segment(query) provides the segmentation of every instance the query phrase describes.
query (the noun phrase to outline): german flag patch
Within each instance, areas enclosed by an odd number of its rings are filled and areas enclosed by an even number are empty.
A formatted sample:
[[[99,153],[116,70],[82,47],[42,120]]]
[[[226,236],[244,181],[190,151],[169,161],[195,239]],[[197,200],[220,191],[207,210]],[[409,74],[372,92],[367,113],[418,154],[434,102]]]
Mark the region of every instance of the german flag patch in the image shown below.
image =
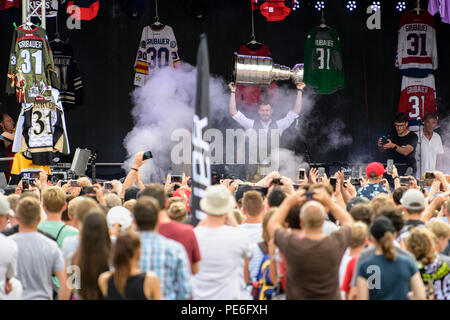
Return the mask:
[[[138,60],[135,67],[135,72],[144,74],[148,74],[148,63],[144,61]]]

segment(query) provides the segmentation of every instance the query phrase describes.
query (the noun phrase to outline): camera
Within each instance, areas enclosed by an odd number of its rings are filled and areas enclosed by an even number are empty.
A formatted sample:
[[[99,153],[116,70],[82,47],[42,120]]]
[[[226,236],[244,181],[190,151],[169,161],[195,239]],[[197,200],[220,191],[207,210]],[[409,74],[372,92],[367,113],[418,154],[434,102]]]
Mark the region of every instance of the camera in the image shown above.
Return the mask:
[[[410,183],[411,179],[409,176],[401,176],[400,179],[400,184],[402,185],[406,185]]]
[[[105,182],[103,185],[104,189],[107,190],[111,190],[113,189],[113,185],[109,182]]]
[[[435,176],[433,172],[426,172],[425,175],[425,179],[435,179]]]
[[[390,135],[385,135],[387,136],[382,136],[381,139],[382,139],[381,142],[383,145],[387,144],[388,142],[389,144],[388,139],[390,139]]]
[[[180,175],[171,175],[171,178],[170,183],[181,183],[182,181],[182,176]]]
[[[280,178],[274,178],[276,179],[272,179],[271,184],[272,185],[283,185],[283,183],[282,183]]]
[[[152,158],[153,158],[153,156],[151,152],[152,151],[148,151],[144,153],[142,159],[142,160],[146,160]]]

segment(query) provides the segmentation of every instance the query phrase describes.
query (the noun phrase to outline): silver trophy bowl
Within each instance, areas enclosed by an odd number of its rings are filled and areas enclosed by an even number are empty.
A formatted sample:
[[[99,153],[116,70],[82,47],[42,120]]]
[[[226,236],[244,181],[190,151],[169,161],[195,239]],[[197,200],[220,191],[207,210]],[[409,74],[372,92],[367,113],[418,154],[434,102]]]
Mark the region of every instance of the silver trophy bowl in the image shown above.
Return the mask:
[[[269,86],[273,81],[282,80],[291,80],[295,85],[303,81],[304,65],[300,63],[295,65],[292,71],[289,67],[277,64],[274,63],[271,57],[242,55],[235,53],[234,74],[236,84],[262,86]]]

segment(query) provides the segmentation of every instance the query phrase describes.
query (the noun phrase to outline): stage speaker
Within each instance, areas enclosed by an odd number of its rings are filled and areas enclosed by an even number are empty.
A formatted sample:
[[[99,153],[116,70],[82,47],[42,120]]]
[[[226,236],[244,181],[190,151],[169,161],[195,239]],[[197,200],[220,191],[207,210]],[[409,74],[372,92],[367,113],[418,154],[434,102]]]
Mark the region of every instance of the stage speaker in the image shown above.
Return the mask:
[[[77,148],[73,159],[72,164],[70,169],[75,175],[80,176],[85,174],[89,160],[91,154],[91,150],[85,149]]]

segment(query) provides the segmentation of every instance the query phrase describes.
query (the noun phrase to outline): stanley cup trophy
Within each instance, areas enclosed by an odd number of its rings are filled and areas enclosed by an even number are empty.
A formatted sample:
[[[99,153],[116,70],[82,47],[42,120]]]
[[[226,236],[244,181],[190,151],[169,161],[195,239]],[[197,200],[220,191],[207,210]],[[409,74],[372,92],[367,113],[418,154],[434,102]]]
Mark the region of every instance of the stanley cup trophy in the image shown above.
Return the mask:
[[[242,55],[235,53],[234,77],[236,84],[262,86],[269,86],[271,82],[278,80],[291,80],[295,85],[303,81],[304,67],[303,63],[296,64],[292,70],[286,66],[275,64],[271,57]]]

